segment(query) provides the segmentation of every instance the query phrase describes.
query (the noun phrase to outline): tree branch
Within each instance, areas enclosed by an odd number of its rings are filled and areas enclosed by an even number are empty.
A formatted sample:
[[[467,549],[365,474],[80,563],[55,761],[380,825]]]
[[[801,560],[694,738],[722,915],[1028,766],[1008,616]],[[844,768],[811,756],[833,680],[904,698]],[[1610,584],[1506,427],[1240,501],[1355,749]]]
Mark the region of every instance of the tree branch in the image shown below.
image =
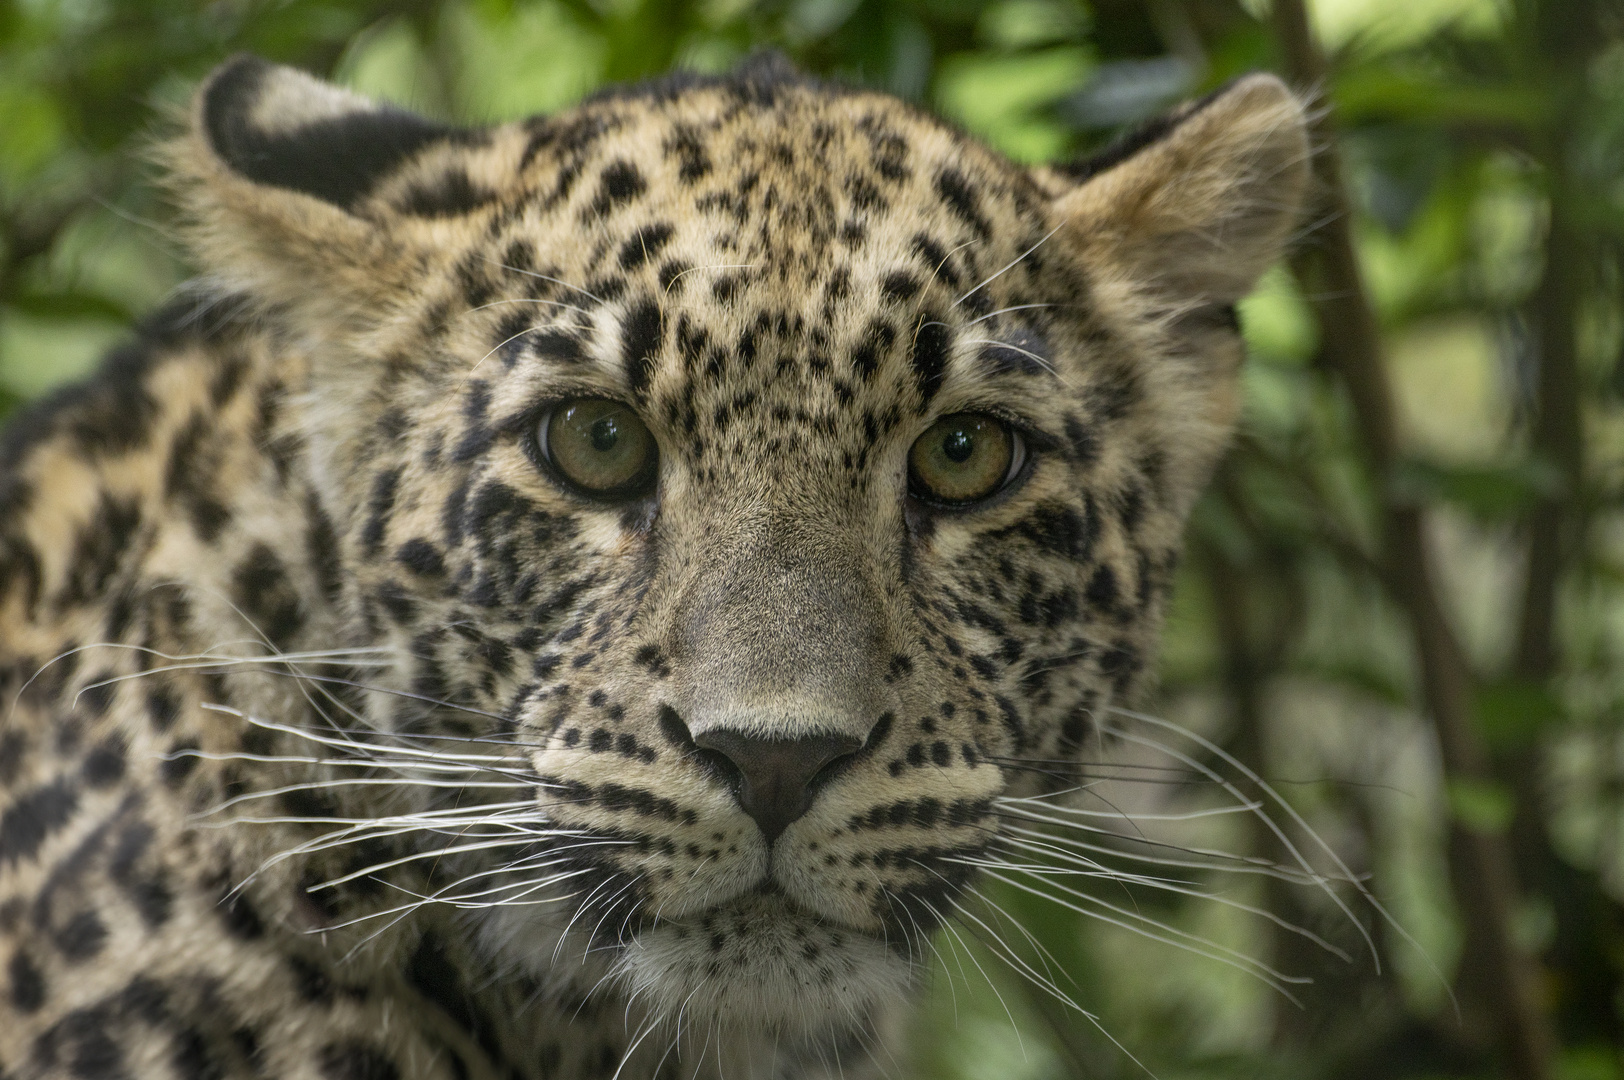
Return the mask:
[[[1388,589],[1410,619],[1424,705],[1437,735],[1446,781],[1489,781],[1489,762],[1472,720],[1473,677],[1440,602],[1420,507],[1395,500],[1389,480],[1400,450],[1391,388],[1388,381],[1378,323],[1362,277],[1349,224],[1351,208],[1341,177],[1330,108],[1322,108],[1316,121],[1318,152],[1315,162],[1325,224],[1301,260],[1321,326],[1326,358],[1349,392],[1359,439],[1382,501],[1383,561]],[[1532,966],[1515,941],[1512,924],[1518,893],[1505,836],[1475,831],[1454,820],[1450,825],[1456,899],[1468,927],[1468,940],[1482,952],[1473,959],[1486,970],[1487,1002],[1515,1080],[1550,1080],[1553,1037],[1538,1000]],[[1301,87],[1324,88],[1330,72],[1313,37],[1302,0],[1274,0],[1275,31],[1291,78]]]

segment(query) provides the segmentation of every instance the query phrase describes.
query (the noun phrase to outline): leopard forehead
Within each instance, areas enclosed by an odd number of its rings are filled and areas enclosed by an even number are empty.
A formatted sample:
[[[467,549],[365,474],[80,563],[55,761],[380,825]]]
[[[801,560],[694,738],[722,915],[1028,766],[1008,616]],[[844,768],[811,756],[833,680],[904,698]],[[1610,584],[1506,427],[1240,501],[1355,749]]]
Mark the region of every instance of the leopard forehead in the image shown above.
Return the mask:
[[[1067,308],[1064,331],[1099,333],[1079,317],[1088,296],[1084,274],[1040,249],[1053,227],[1045,200],[1032,179],[939,124],[888,98],[791,88],[748,108],[717,90],[631,112],[620,101],[589,108],[582,116],[545,122],[491,154],[518,157],[522,180],[502,195],[480,187],[471,164],[425,161],[369,197],[407,212],[403,233],[446,209],[427,195],[436,192],[484,206],[482,230],[426,305],[426,325],[453,324],[467,335],[452,351],[522,367],[497,393],[509,402],[566,379],[633,399],[699,451],[736,421],[755,413],[784,427],[816,418],[826,439],[834,427],[894,425],[900,410],[923,413],[952,376],[1044,372],[1050,310]]]

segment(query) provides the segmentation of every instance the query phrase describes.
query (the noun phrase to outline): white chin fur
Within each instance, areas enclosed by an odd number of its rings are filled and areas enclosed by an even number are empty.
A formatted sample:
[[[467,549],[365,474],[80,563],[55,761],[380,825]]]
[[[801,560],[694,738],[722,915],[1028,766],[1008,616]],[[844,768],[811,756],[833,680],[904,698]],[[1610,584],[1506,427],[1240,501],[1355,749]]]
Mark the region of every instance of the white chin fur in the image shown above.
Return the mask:
[[[712,1027],[793,1039],[814,1038],[861,1030],[882,1006],[893,1005],[910,992],[913,965],[870,936],[819,922],[789,907],[782,897],[753,894],[736,900],[695,921],[662,924],[638,934],[617,962],[616,971],[632,1000],[685,1031]]]

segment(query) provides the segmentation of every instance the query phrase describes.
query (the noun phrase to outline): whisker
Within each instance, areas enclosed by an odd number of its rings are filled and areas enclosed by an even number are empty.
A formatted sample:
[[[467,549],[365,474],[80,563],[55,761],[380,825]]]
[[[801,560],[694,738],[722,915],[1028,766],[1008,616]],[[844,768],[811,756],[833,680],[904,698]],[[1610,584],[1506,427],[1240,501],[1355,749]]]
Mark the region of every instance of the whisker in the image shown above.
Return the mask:
[[[1001,269],[955,300],[952,307],[957,307],[972,295],[1005,273],[1026,258],[1060,230],[1067,222],[1062,222],[1024,252]]]
[[[1238,770],[1274,800],[1292,819],[1329,857],[1348,882],[1391,923],[1392,919],[1328,844],[1302,819],[1300,815],[1252,771],[1221,748],[1195,733],[1150,716],[1113,708],[1113,712],[1183,735]],[[1316,876],[1321,890],[1345,916],[1363,938],[1379,973],[1380,957],[1373,936],[1323,876],[1316,873],[1297,847],[1270,816],[1260,810],[1254,814],[1255,819],[1264,824],[1305,873]],[[1158,750],[1210,776],[1238,801],[1245,801],[1244,796],[1234,785],[1197,760],[1163,744],[1101,725],[1106,730],[1126,740]],[[1406,933],[1393,923],[1401,934]]]
[[[1010,306],[996,310],[985,315],[972,320],[965,324],[966,327],[975,325],[1001,315],[1017,311],[1035,309],[1045,309],[1071,305],[1063,305],[1048,303],[1035,303]]]
[[[965,345],[974,345],[978,344],[993,345],[1021,354],[1032,360],[1044,370],[1058,378],[1060,374],[1049,359],[1028,350],[1003,341],[992,339],[964,339],[959,343]]]
[[[759,264],[714,264],[687,268],[672,277],[671,281],[666,286],[665,293],[669,294],[672,287],[684,276],[691,273],[708,270],[739,269],[755,269]]]
[[[600,304],[606,303],[602,298],[580,287],[551,276],[518,268],[504,263],[499,263],[500,268],[534,278],[548,281],[582,294]]]

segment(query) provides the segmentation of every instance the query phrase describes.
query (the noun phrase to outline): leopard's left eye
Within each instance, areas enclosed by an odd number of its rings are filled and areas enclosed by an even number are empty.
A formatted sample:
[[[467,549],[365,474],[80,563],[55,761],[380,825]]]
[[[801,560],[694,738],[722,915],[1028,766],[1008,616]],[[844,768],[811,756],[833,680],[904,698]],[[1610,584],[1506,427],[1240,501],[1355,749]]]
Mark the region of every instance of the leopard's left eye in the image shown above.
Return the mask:
[[[630,499],[645,494],[654,484],[658,458],[656,441],[636,413],[624,404],[609,400],[588,398],[563,402],[545,414],[538,425],[537,441],[542,453],[562,480],[583,493],[601,498]]]
[[[1019,472],[1027,454],[1020,434],[995,417],[966,413],[947,416],[940,420],[915,442],[909,454],[909,488],[914,497],[934,503],[958,507],[991,497]]]

